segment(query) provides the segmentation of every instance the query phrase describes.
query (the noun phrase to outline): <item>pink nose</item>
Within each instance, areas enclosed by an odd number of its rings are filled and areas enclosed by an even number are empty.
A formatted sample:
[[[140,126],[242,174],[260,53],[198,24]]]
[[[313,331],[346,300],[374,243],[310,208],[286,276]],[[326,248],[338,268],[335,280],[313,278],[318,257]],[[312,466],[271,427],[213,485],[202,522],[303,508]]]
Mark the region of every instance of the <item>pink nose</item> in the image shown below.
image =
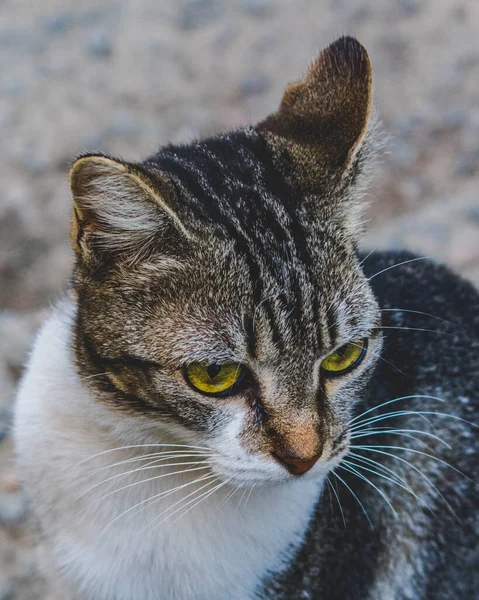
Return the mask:
[[[274,452],[273,455],[282,465],[284,465],[289,472],[294,475],[300,475],[310,470],[316,463],[320,457],[320,454],[316,455],[311,458],[307,459],[298,459],[286,456],[282,456]]]

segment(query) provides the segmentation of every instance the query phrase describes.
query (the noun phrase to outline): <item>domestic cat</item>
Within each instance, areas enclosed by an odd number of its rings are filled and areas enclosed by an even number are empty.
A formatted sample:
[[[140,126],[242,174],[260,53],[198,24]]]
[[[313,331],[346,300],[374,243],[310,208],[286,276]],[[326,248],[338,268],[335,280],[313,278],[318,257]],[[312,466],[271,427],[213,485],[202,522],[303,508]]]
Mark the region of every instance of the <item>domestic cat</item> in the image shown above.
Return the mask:
[[[18,395],[15,424],[18,463],[54,576],[65,586],[64,597],[80,600],[245,600],[252,599],[379,600],[478,598],[477,436],[479,299],[474,287],[441,266],[405,253],[357,253],[369,171],[378,142],[372,111],[371,66],[365,49],[355,39],[345,36],[324,49],[301,81],[288,86],[278,111],[254,126],[181,146],[168,146],[138,165],[101,155],[81,155],[71,170],[73,209],[72,239],[76,262],[69,290],[39,334]]]

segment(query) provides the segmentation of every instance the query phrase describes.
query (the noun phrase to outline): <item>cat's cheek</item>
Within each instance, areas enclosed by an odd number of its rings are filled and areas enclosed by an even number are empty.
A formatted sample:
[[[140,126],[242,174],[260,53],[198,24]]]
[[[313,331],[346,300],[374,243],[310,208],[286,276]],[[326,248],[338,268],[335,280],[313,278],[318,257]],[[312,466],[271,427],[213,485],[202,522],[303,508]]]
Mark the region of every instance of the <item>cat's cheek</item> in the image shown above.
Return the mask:
[[[223,479],[229,479],[236,485],[250,485],[256,483],[262,483],[270,481],[279,482],[288,481],[290,477],[262,446],[261,441],[262,439],[251,421],[251,416],[247,410],[238,406],[233,418],[229,419],[222,431],[218,431],[210,442],[211,448],[215,451],[215,455],[211,460],[212,470]]]

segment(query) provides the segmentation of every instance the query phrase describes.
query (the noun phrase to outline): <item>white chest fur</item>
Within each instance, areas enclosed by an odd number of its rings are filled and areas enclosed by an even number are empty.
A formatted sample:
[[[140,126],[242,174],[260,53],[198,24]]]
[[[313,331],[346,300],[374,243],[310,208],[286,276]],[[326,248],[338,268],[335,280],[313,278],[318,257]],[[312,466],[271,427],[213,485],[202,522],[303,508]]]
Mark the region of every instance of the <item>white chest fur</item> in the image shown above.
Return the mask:
[[[255,590],[267,574],[283,568],[289,552],[302,538],[320,491],[318,481],[299,481],[280,486],[257,487],[250,493],[239,490],[231,496],[232,488],[226,485],[198,504],[185,504],[185,496],[208,481],[192,484],[190,480],[206,472],[177,475],[145,482],[152,472],[144,471],[141,477],[143,481],[120,492],[104,496],[111,488],[96,484],[110,476],[107,467],[114,462],[134,457],[133,451],[109,452],[112,448],[124,445],[116,440],[116,434],[126,427],[134,428],[135,419],[114,414],[97,403],[78,377],[73,366],[68,343],[71,319],[58,311],[45,326],[39,336],[18,396],[15,430],[19,464],[34,509],[40,519],[54,563],[77,598],[92,600],[246,600],[254,597]],[[186,490],[152,503],[139,504],[145,499],[187,483]],[[167,519],[159,516],[177,501],[180,510]],[[102,452],[106,452],[92,461],[85,459]],[[132,479],[125,479],[125,486],[140,479]],[[121,467],[126,471],[132,469],[130,465]]]

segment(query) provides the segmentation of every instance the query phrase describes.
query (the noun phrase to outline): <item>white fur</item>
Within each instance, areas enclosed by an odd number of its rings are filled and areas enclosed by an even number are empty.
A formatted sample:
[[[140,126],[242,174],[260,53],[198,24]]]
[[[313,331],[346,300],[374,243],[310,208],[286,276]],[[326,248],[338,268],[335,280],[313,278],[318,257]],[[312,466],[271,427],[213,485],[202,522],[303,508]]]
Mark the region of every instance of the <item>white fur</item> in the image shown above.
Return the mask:
[[[153,520],[182,496],[177,495],[141,505],[108,526],[120,514],[149,497],[188,482],[187,493],[194,489],[193,478],[210,472],[206,470],[148,481],[143,480],[166,471],[153,469],[118,479],[123,485],[95,485],[110,476],[134,469],[139,463],[97,471],[116,462],[153,452],[156,448],[109,451],[120,446],[145,443],[151,422],[110,410],[96,400],[76,373],[70,348],[72,306],[57,309],[40,333],[18,396],[15,430],[19,466],[35,512],[39,518],[55,566],[75,598],[91,600],[243,600],[251,598],[265,576],[282,568],[291,550],[302,538],[321,489],[321,477],[285,478],[281,485],[257,485],[249,495],[250,488],[239,489],[231,498],[226,498],[234,489],[227,484],[200,504],[176,521],[183,511],[163,523]],[[242,419],[239,412],[217,443],[217,452],[232,456],[239,451],[233,444]],[[267,474],[266,481],[284,471],[278,464],[257,459],[250,467]],[[186,443],[165,433],[163,438],[154,437],[156,443]],[[123,491],[101,498],[110,491],[140,481]],[[223,471],[222,463],[218,461],[216,473]],[[105,453],[93,459],[86,460],[101,452]]]

